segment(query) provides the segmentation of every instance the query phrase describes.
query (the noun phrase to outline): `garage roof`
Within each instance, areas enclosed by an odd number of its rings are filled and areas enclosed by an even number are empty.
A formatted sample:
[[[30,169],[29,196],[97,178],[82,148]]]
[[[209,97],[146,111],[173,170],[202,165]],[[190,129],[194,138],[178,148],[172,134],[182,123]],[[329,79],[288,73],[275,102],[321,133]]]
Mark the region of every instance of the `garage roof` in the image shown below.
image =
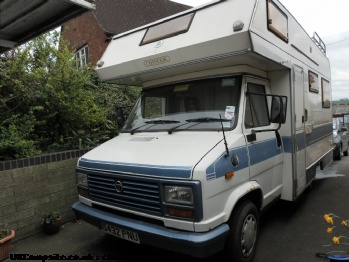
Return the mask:
[[[95,5],[93,4],[93,0],[29,0],[0,0],[0,53],[7,51],[14,47],[22,44],[40,35],[57,27],[71,19],[89,10],[95,9]]]

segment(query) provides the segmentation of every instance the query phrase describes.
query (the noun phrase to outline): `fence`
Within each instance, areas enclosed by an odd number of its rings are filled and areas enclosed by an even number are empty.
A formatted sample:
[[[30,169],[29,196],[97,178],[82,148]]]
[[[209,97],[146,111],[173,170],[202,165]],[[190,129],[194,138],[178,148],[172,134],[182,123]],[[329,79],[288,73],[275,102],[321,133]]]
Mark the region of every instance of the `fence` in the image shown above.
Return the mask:
[[[37,156],[29,158],[6,161],[0,161],[0,227],[5,226],[16,231],[16,236],[15,240],[17,240],[41,231],[41,225],[43,214],[47,212],[59,210],[62,217],[62,223],[76,218],[71,209],[71,204],[77,200],[78,196],[76,186],[75,169],[78,158],[89,150],[75,150]]]

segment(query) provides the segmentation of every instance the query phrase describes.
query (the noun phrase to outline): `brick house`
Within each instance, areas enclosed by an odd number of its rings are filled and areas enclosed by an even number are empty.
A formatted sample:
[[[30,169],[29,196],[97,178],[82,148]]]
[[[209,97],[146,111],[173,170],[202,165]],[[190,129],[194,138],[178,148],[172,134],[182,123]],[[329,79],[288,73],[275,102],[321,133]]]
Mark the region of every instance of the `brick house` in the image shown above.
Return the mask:
[[[95,0],[96,10],[85,13],[69,21],[61,26],[61,30],[63,38],[70,41],[70,51],[76,51],[75,55],[80,62],[80,65],[85,65],[90,62],[93,68],[102,55],[109,43],[112,36],[141,26],[188,9],[192,7],[173,2],[169,0]]]

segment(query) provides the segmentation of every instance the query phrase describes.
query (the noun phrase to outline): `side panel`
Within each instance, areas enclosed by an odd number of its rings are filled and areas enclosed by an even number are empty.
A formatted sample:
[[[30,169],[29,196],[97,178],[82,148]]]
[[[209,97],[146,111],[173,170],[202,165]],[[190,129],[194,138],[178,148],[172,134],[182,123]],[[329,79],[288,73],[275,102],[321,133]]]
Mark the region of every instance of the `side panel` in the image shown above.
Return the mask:
[[[310,91],[309,84],[309,73],[312,69],[305,69],[304,75],[305,79],[304,101],[305,113],[305,131],[306,153],[306,170],[308,171],[326,155],[332,150],[331,140],[332,138],[332,108],[322,108],[322,100],[321,79],[324,77],[320,74],[316,73],[318,79],[312,80],[312,85],[315,81],[319,88],[318,92]],[[315,177],[315,172],[307,172],[307,184]]]

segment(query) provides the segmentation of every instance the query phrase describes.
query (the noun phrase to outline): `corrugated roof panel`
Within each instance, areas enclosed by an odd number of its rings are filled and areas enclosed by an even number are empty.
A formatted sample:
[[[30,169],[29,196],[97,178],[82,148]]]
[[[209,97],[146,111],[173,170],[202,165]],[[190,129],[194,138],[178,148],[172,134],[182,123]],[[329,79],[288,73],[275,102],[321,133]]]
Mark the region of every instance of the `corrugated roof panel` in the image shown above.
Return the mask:
[[[63,1],[49,0],[2,0],[0,3],[0,53],[10,50],[13,45],[20,45],[39,35],[55,28],[59,26],[63,23],[81,14],[94,8],[94,4],[90,3],[90,1],[82,0],[67,0]]]

